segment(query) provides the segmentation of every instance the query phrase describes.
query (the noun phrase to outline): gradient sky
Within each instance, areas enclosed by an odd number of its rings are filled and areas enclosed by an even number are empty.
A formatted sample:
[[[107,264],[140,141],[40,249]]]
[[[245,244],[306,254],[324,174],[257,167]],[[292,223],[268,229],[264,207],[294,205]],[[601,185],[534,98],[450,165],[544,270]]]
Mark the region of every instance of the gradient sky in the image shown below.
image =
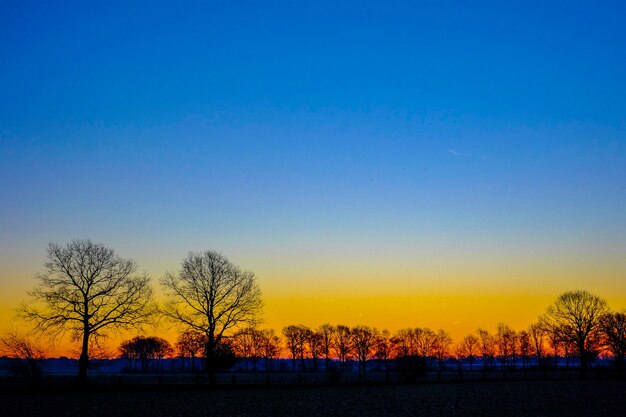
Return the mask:
[[[499,320],[524,329],[560,292],[581,287],[605,296],[614,308],[626,308],[626,5],[622,2],[405,2],[203,2],[42,2],[4,0],[0,2],[0,300],[1,332],[42,266],[47,243],[87,237],[115,248],[120,255],[133,258],[156,280],[167,270],[175,270],[189,250],[216,249],[257,275],[264,294],[266,325],[279,329],[286,324],[363,323],[394,330],[409,326],[445,327],[457,338],[479,326],[493,328]]]

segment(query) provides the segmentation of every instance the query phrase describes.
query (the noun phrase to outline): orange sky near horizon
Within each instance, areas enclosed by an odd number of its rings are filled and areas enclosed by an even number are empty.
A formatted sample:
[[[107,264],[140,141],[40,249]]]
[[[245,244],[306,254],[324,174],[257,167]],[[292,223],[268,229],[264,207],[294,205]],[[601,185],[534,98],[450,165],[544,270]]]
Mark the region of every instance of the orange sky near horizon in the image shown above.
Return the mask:
[[[455,342],[480,327],[493,332],[498,323],[503,322],[518,330],[526,329],[562,292],[574,289],[585,289],[606,298],[612,308],[620,310],[626,308],[626,284],[619,278],[624,275],[623,265],[614,262],[612,268],[602,268],[602,279],[595,278],[600,270],[587,261],[585,268],[578,264],[560,268],[516,265],[520,269],[510,268],[508,278],[502,278],[505,268],[494,263],[491,267],[474,268],[466,266],[464,273],[456,266],[404,269],[387,268],[387,276],[372,263],[362,266],[347,263],[343,268],[332,264],[305,270],[295,270],[289,266],[273,267],[260,261],[256,273],[264,298],[263,328],[273,328],[279,335],[284,326],[291,324],[302,324],[313,327],[326,323],[354,326],[362,324],[394,332],[401,328],[416,327],[442,328],[449,332]],[[12,283],[0,297],[1,333],[21,325],[12,318],[19,302],[27,299],[26,291],[34,286],[35,280],[25,277]],[[155,334],[175,342],[178,329],[162,322],[157,328],[145,328],[144,333],[149,336]],[[48,349],[50,356],[74,356],[75,348],[71,342],[64,339]],[[116,333],[107,342],[107,349],[114,354],[120,341],[135,336],[137,331]],[[157,279],[152,279],[158,300],[160,296]],[[163,271],[147,271],[154,277],[161,276]],[[256,263],[250,260],[245,265]],[[298,279],[288,279],[298,275]]]

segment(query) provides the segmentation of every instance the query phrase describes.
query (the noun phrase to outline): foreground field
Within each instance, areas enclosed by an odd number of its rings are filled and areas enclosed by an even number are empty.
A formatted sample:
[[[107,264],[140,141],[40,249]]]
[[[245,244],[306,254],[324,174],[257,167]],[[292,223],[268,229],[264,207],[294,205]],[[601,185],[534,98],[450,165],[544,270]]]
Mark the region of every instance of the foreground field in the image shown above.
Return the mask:
[[[626,416],[626,381],[556,381],[550,382],[502,382],[451,384],[315,387],[221,388],[213,391],[197,389],[178,390],[170,389],[71,393],[36,393],[0,394],[0,414],[4,416],[242,416],[308,416],[312,415],[363,416],[459,416]]]

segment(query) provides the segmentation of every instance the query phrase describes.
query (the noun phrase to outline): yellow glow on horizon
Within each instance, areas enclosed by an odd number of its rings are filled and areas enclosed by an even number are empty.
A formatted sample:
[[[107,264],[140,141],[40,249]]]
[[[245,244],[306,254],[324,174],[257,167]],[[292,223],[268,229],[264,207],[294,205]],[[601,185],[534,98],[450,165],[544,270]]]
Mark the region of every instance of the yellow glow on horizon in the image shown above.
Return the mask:
[[[607,299],[612,308],[620,310],[626,307],[626,260],[609,255],[575,259],[571,257],[550,259],[546,256],[534,259],[481,256],[477,258],[456,257],[445,263],[443,257],[432,260],[399,258],[394,260],[387,257],[359,262],[355,260],[323,259],[316,262],[296,257],[279,261],[275,259],[243,258],[239,265],[256,272],[265,304],[262,328],[273,328],[279,336],[283,327],[290,324],[303,324],[314,328],[324,323],[354,325],[363,324],[393,332],[401,328],[414,327],[444,328],[456,341],[480,327],[493,332],[500,321],[517,330],[526,329],[562,292],[574,289],[585,289]],[[31,277],[42,267],[30,265],[28,272],[18,270],[0,273],[3,291],[0,295],[0,334],[13,325],[14,308],[27,299],[27,292],[37,283]],[[153,263],[151,259],[140,259],[140,265],[158,265],[158,269],[147,270],[153,280],[157,300],[162,295],[157,280],[164,274],[164,263]],[[177,330],[161,324],[158,328],[145,328],[145,335],[156,334],[175,343]],[[109,339],[109,351],[115,352],[120,341],[134,336],[138,333],[131,331],[115,335]],[[72,351],[65,340],[53,349],[54,355],[69,355]],[[175,271],[177,263],[172,260],[174,267],[167,270]]]

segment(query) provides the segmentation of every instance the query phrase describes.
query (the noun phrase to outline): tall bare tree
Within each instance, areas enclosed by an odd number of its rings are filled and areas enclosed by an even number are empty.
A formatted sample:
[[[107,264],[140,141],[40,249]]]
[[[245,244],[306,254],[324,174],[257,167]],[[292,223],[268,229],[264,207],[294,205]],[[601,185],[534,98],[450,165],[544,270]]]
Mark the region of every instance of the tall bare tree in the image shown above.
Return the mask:
[[[553,332],[558,333],[562,341],[575,347],[580,358],[581,376],[584,377],[591,357],[598,347],[600,336],[600,317],[608,311],[608,306],[605,300],[595,295],[582,290],[563,292],[541,318],[543,326]]]
[[[132,327],[140,327],[150,321],[155,311],[149,279],[146,275],[136,275],[137,265],[133,260],[121,258],[111,249],[87,240],[75,240],[65,246],[50,244],[47,251],[47,259],[44,264],[45,272],[37,276],[38,286],[28,294],[33,298],[29,303],[23,304],[19,311],[21,316],[34,324],[36,329],[49,335],[54,338],[69,332],[73,339],[80,342],[79,375],[79,383],[85,383],[90,356],[89,347],[109,330],[117,330]]]
[[[208,337],[205,354],[209,380],[212,385],[216,383],[216,351],[225,335],[243,326],[252,326],[258,323],[262,308],[261,291],[252,272],[242,270],[218,252],[209,250],[204,252],[192,252],[182,261],[181,268],[177,273],[168,273],[160,280],[165,293],[165,300],[162,310],[163,315],[173,322],[203,333]]]

